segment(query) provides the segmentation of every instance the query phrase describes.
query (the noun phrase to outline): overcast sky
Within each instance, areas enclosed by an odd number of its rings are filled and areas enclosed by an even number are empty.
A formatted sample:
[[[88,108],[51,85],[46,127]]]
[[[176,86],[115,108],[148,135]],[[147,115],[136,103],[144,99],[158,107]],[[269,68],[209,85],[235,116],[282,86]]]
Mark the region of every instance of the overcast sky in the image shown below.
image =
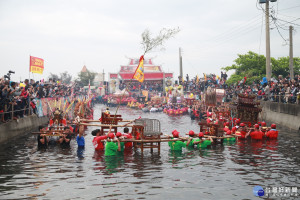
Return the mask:
[[[155,64],[160,65],[165,72],[174,72],[176,78],[179,73],[179,65],[178,50],[180,46],[183,50],[183,73],[192,76],[205,73],[220,73],[222,67],[232,65],[238,54],[244,54],[251,51],[265,55],[265,29],[263,18],[264,14],[255,0],[209,0],[205,1],[195,0],[154,0],[150,1],[136,0],[111,0],[107,1],[99,0],[63,0],[25,0],[0,0],[0,75],[3,76],[9,70],[15,70],[14,80],[23,79],[29,77],[29,55],[42,58],[45,62],[45,73],[41,76],[34,74],[35,78],[48,77],[49,73],[60,73],[67,70],[75,77],[85,64],[88,69],[96,72],[117,73],[122,65],[127,65],[129,57],[138,58],[143,53],[141,45],[141,33],[147,28],[155,35],[163,28],[173,28],[178,27],[182,30],[164,44],[165,50],[149,53],[146,57],[154,57]],[[291,21],[295,22],[294,43],[294,56],[300,56],[300,0],[278,0],[278,3],[270,3],[276,17],[282,21],[278,21],[285,29],[289,25],[284,21]],[[275,28],[271,30],[271,56],[277,58],[289,55],[289,47]],[[288,39],[288,30],[279,29],[284,39]]]

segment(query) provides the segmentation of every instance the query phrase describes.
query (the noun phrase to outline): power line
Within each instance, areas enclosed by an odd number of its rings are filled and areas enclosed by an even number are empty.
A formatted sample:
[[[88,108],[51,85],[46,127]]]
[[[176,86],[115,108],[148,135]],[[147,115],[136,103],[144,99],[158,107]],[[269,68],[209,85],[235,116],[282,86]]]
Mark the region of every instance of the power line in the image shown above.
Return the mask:
[[[256,19],[262,15],[258,15],[254,17],[249,20],[248,19],[246,23],[244,22],[232,28],[231,27],[229,31],[226,31],[221,34],[215,36],[207,40],[207,41],[214,40],[218,40],[229,35],[236,30],[238,30],[242,27],[246,27],[254,22],[256,22]]]
[[[259,27],[260,29],[260,26],[257,26],[253,28],[252,26],[250,29],[245,30],[245,32],[244,32],[245,34],[240,34],[237,36],[231,37],[233,38],[228,38],[228,39],[216,44],[217,45],[212,45],[207,48],[206,47],[203,51],[197,52],[200,53],[204,56],[204,54],[209,54],[209,52],[208,51],[216,48],[217,47],[224,46],[224,44],[228,43],[228,42],[241,37],[247,35],[247,33],[253,32],[253,31],[258,29]]]
[[[300,26],[300,25],[295,23],[289,22],[278,18],[276,19],[290,24],[292,24],[298,26]],[[296,19],[299,20],[300,18]],[[296,21],[295,19],[294,21]]]
[[[297,5],[292,7],[281,9],[279,11],[293,9],[299,7],[300,7],[300,5]]]

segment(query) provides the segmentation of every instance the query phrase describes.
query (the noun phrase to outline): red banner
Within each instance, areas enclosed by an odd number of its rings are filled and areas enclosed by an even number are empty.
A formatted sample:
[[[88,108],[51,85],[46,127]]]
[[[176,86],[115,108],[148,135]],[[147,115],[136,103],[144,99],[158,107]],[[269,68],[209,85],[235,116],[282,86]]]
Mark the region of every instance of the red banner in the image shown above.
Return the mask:
[[[43,74],[44,66],[44,61],[43,59],[31,56],[30,57],[30,67],[29,71],[33,73]]]

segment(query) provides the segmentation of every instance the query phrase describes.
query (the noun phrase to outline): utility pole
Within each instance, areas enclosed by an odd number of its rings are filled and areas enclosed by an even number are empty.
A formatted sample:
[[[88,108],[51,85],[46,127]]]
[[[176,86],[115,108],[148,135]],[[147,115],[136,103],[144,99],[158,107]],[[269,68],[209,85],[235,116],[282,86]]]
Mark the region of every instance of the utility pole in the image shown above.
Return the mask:
[[[266,27],[266,75],[268,82],[271,78],[272,72],[271,64],[270,51],[270,37],[269,20],[269,0],[266,1],[265,11],[266,9],[265,13]]]
[[[293,79],[294,77],[293,62],[293,26],[289,26],[289,48],[290,46],[289,53],[289,63],[290,75],[290,79]]]
[[[180,78],[182,79],[183,76],[182,63],[181,48],[179,48],[179,58],[180,72]]]

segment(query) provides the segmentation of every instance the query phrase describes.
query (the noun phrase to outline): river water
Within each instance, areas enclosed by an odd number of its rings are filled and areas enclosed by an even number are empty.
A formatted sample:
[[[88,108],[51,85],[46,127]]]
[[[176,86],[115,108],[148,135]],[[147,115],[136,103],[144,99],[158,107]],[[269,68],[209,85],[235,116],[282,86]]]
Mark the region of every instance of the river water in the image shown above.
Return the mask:
[[[185,150],[180,154],[171,153],[166,142],[161,145],[160,155],[155,148],[152,154],[149,149],[145,149],[142,155],[140,150],[125,153],[124,157],[119,157],[111,159],[105,158],[101,152],[95,152],[92,143],[92,137],[90,132],[97,127],[89,127],[86,131],[87,135],[85,137],[86,146],[84,150],[77,149],[76,139],[71,141],[71,148],[63,149],[59,146],[50,147],[45,150],[38,150],[36,136],[29,134],[11,141],[0,147],[0,199],[126,199],[255,199],[253,192],[253,187],[258,185],[263,187],[266,192],[277,187],[283,187],[287,188],[298,187],[298,194],[300,187],[300,144],[299,133],[286,131],[282,127],[278,140],[274,141],[253,142],[249,141],[239,141],[234,144],[217,145],[205,150]],[[139,110],[133,110],[122,106],[117,113],[122,114],[123,119],[134,119],[139,117],[160,119],[163,134],[171,134],[172,130],[177,129],[182,135],[190,130],[200,132],[196,121],[192,121],[188,115],[174,117],[170,117],[163,113],[144,113]],[[104,105],[95,105],[95,119],[99,118]],[[291,191],[286,198],[296,198]],[[285,197],[281,193],[274,193],[275,197]],[[116,108],[111,108],[113,114]]]

